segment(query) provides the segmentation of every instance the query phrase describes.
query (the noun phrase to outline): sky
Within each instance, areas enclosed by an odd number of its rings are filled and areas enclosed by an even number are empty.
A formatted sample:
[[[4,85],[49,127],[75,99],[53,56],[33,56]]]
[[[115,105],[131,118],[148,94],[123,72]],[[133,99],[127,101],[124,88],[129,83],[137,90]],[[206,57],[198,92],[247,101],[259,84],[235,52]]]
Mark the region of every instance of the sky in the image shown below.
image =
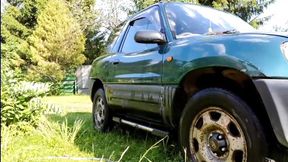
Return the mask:
[[[259,30],[264,31],[273,31],[273,27],[277,25],[280,26],[288,28],[288,0],[275,0],[275,2],[274,3],[269,5],[267,9],[265,9],[265,10],[261,16],[272,16],[271,19],[264,23],[264,25],[259,28]]]
[[[262,31],[272,32],[275,26],[277,26],[288,27],[288,0],[275,0],[275,2],[274,3],[269,5],[268,7],[260,17],[271,16],[271,19],[264,23],[265,24],[258,29]],[[1,0],[1,14],[4,8],[7,3],[7,0]],[[96,5],[99,4],[99,1],[101,2],[101,0],[97,0],[95,1],[97,2]],[[122,0],[125,1],[130,1],[128,0]],[[104,4],[102,2],[102,4],[100,3],[102,5]],[[123,14],[119,14],[122,15],[123,17]]]
[[[275,0],[275,2],[269,5],[259,17],[261,18],[262,17],[271,16],[271,18],[262,25],[264,26],[260,26],[259,30],[261,31],[272,32],[274,31],[274,28],[275,26],[286,27],[287,29],[288,25],[288,0]],[[98,9],[104,9],[104,12],[109,10],[105,9],[107,6],[104,1],[98,0],[96,0],[96,5]],[[122,0],[121,3],[127,3],[123,5],[131,5],[131,0]],[[122,18],[122,20],[126,18],[127,14],[119,14],[121,20]]]
[[[1,14],[4,8],[7,3],[7,0],[1,0]]]

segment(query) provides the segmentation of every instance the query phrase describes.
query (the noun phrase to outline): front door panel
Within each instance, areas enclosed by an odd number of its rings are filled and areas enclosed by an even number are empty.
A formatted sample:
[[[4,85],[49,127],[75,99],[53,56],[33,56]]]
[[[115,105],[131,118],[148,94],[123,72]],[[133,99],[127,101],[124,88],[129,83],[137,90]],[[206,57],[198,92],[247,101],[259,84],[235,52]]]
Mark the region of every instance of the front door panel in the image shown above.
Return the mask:
[[[115,69],[114,76],[114,83],[107,86],[108,89],[110,89],[110,95],[109,101],[111,104],[120,106],[124,109],[134,111],[141,113],[145,112],[150,113],[153,117],[153,114],[157,116],[162,112],[160,112],[161,100],[161,84],[162,62],[162,55],[158,53],[158,50],[155,50],[144,53],[138,54],[129,54],[127,55],[123,54],[118,56],[117,59],[119,62],[118,64],[114,65]]]
[[[161,93],[162,89],[161,84],[163,55],[159,53],[160,47],[156,44],[144,44],[135,42],[134,37],[137,31],[150,30],[161,31],[161,26],[158,6],[155,6],[144,11],[134,18],[128,25],[118,54],[112,59],[115,59],[113,84],[107,85],[108,95],[108,100],[109,104],[120,106],[125,113],[134,112],[130,114],[135,114],[154,117],[159,119],[161,103]]]

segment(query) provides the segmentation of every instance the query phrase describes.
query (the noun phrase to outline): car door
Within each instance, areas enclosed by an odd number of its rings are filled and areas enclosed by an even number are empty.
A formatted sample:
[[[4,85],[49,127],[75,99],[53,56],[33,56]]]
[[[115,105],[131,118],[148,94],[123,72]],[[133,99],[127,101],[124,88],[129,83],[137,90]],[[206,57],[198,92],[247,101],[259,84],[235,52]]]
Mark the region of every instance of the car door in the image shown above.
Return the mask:
[[[114,83],[108,86],[109,92],[109,104],[121,106],[123,111],[127,113],[133,111],[133,114],[145,114],[147,117],[147,113],[152,117],[159,117],[160,113],[162,66],[162,56],[159,52],[160,48],[157,44],[143,44],[135,42],[134,38],[136,31],[147,30],[152,30],[161,31],[161,25],[158,6],[154,6],[146,10],[141,13],[129,22],[118,53],[117,56],[113,57],[114,61],[113,61],[115,72],[114,79]]]

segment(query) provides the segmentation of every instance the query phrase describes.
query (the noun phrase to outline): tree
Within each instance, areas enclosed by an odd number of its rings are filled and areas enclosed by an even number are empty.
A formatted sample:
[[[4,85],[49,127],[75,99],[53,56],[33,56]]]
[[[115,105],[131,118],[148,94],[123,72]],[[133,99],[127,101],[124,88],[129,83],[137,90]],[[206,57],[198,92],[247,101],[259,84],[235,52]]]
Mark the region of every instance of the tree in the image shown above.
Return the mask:
[[[35,25],[33,18],[37,17],[35,11],[35,15],[33,17],[32,11],[29,16],[27,16],[26,7],[27,7],[26,2],[32,3],[28,1],[22,1],[21,5],[15,1],[15,5],[8,4],[1,14],[1,73],[1,118],[2,116],[1,124],[9,125],[18,122],[27,122],[30,124],[37,124],[37,121],[41,115],[44,110],[42,106],[33,106],[29,102],[33,100],[33,98],[41,95],[45,93],[25,89],[25,85],[20,81],[23,81],[23,77],[22,73],[24,68],[25,68],[29,61],[29,55],[24,52],[28,50],[28,44],[27,39],[33,32]],[[34,5],[38,5],[36,2]]]
[[[122,19],[127,17],[122,15],[128,15],[128,11],[127,8],[131,9],[133,4],[132,2],[125,1],[105,0],[101,1],[97,1],[97,7],[94,3],[96,2],[92,0],[67,0],[71,3],[73,2],[71,9],[73,15],[77,17],[76,19],[80,19],[82,23],[82,27],[88,27],[84,31],[86,38],[85,47],[85,51],[84,53],[87,59],[84,64],[91,64],[94,59],[104,53],[105,53],[105,48],[107,44],[107,35],[125,19]],[[94,16],[91,20],[91,13]],[[88,22],[93,22],[89,25],[86,25],[90,23]],[[76,5],[78,2],[79,1],[78,5]],[[82,21],[86,19],[86,21]],[[93,7],[96,6],[96,8]]]
[[[273,26],[274,31],[279,32],[288,32],[288,19],[285,23],[278,25],[280,24]]]
[[[37,18],[39,13],[44,9],[46,4],[48,0],[7,0],[8,3],[12,6],[16,7],[21,13],[18,18],[18,21],[25,26],[30,29],[34,29],[37,23]]]
[[[99,22],[103,25],[100,27],[104,28],[109,31],[113,30],[116,27],[121,23],[123,22],[130,12],[136,10],[134,7],[134,3],[130,1],[122,1],[108,0],[104,0],[99,3],[98,4],[97,8],[100,14],[99,17]]]
[[[275,26],[273,27],[274,31],[279,32],[288,32],[288,28],[286,27],[287,28],[279,26]]]
[[[105,47],[105,40],[103,34],[99,31],[100,25],[104,23],[100,22],[100,17],[98,12],[96,11],[95,6],[95,0],[66,0],[71,11],[74,17],[80,25],[82,31],[86,38],[85,43],[85,49],[84,54],[87,60],[83,63],[86,64],[91,64],[94,59],[104,53]]]
[[[12,51],[18,54],[14,56],[19,58],[16,65],[21,66],[22,70],[26,71],[26,70],[31,63],[31,53],[28,51],[31,49],[24,49],[29,46],[26,41],[27,37],[33,33],[38,22],[38,15],[43,11],[47,4],[48,0],[6,0],[9,4],[10,11],[12,8],[18,12],[17,17],[13,17],[8,19],[3,20],[5,25],[1,24],[2,28],[2,34],[5,29],[13,35],[5,36],[1,35],[3,37],[1,43],[6,39],[11,37],[16,34],[15,38],[21,38],[22,42],[18,44],[13,42],[19,42],[14,39],[11,44],[3,43],[3,51]],[[72,13],[73,17],[81,27],[81,31],[86,38],[85,41],[85,49],[84,54],[87,58],[84,64],[89,64],[98,56],[103,52],[105,45],[103,37],[95,37],[95,35],[99,35],[99,30],[100,24],[97,20],[97,13],[95,9],[95,0],[65,0],[66,5]],[[16,21],[20,25],[30,31],[29,33],[25,32],[13,32],[16,30],[6,25],[12,24],[9,22],[13,22]],[[19,36],[19,33],[27,33],[24,38]],[[7,15],[8,12],[4,12],[3,16]],[[12,25],[13,28],[16,25]],[[10,20],[15,19],[12,21]],[[21,50],[17,49],[20,48]]]
[[[263,24],[263,21],[267,21],[268,17],[264,18],[258,19],[258,17],[264,10],[268,5],[274,2],[274,0],[235,0],[231,2],[232,1],[226,0],[199,0],[200,4],[209,6],[222,10],[229,12],[238,16],[247,22],[248,22],[253,26],[257,28],[259,27],[259,25]]]
[[[105,53],[106,47],[105,33],[101,33],[101,30],[100,32],[98,27],[98,30],[91,30],[86,36],[85,49],[84,54],[86,58],[86,60],[84,63],[84,64],[89,65],[93,62],[94,59]]]
[[[136,8],[136,11],[139,11],[146,8],[147,7],[155,3],[160,2],[157,0],[133,0],[134,3]]]
[[[46,4],[47,0],[7,0],[8,4],[5,9],[1,15],[2,20],[1,23],[1,43],[2,49],[1,54],[3,61],[7,61],[12,69],[25,70],[31,61],[30,55],[26,52],[28,49],[27,39],[32,33],[37,23],[37,17],[41,9],[43,9],[45,4]]]
[[[185,2],[189,2],[203,5],[208,6],[234,14],[238,16],[247,22],[251,22],[250,24],[254,26],[255,27],[257,27],[264,22],[267,18],[262,19],[258,19],[258,17],[268,5],[274,2],[276,0],[232,0],[234,1],[228,0],[179,0],[177,1]],[[147,7],[148,6],[158,2],[158,0],[133,0],[135,4],[137,10],[140,10]]]
[[[77,22],[73,17],[69,9],[66,5],[64,1],[60,0],[48,0],[45,9],[41,11],[37,19],[38,23],[32,35],[28,38],[29,46],[29,51],[26,52],[31,54],[31,64],[28,70],[29,78],[33,78],[33,80],[58,82],[62,80],[66,72],[82,64],[85,60],[85,56],[83,55],[85,38],[81,30],[80,26]]]
[[[79,24],[81,28],[81,29],[84,33],[85,34],[89,32],[91,30],[95,30],[91,28],[93,28],[98,26],[97,22],[95,21],[97,17],[97,13],[94,6],[95,6],[95,0],[65,0],[68,2],[68,6],[73,16]]]
[[[2,17],[1,28],[1,45],[2,49],[1,53],[1,57],[5,62],[6,60],[9,62],[9,66],[14,69],[18,67],[24,63],[23,56],[21,59],[21,54],[20,54],[23,50],[21,45],[25,43],[26,43],[26,38],[31,34],[31,30],[30,30],[25,26],[19,22],[18,18],[20,17],[21,13],[18,8],[17,8],[13,6],[9,6],[6,10]]]

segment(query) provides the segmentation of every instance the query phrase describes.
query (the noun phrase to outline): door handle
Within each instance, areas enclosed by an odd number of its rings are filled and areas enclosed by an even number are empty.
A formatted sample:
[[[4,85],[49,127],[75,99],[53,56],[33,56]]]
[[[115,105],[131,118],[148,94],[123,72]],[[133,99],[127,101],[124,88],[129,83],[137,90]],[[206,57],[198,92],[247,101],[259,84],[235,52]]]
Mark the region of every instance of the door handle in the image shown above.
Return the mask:
[[[116,59],[112,61],[113,66],[114,65],[119,64],[120,60]]]

